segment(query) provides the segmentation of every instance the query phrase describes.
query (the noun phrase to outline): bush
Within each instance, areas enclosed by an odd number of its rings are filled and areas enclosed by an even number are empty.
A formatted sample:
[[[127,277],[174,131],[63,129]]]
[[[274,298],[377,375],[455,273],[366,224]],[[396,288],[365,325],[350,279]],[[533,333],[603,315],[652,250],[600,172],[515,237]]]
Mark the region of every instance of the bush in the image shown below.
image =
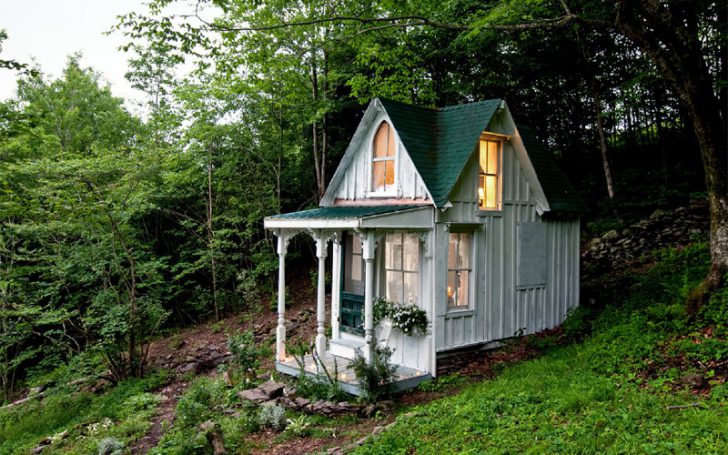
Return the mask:
[[[255,340],[254,333],[250,330],[249,330],[229,336],[227,342],[227,346],[232,355],[231,363],[243,370],[246,375],[253,376],[257,367],[258,369],[261,350]]]
[[[111,437],[108,437],[101,440],[98,444],[98,448],[97,455],[120,455],[123,453],[124,445],[122,442],[115,438]]]
[[[215,381],[206,377],[202,377],[193,383],[184,395],[180,399],[177,406],[177,417],[180,424],[185,427],[193,427],[207,420],[214,418],[218,412],[222,410],[226,403],[227,399],[227,393],[225,385],[222,381]]]
[[[260,408],[258,416],[258,422],[261,427],[268,427],[278,431],[283,431],[286,427],[285,409],[281,406],[277,405],[265,405]]]
[[[568,310],[567,316],[562,325],[565,337],[571,341],[579,340],[591,333],[592,327],[592,320],[593,316],[591,310],[583,306],[579,306]]]
[[[378,346],[373,339],[372,343],[370,363],[361,356],[357,356],[350,364],[355,373],[363,392],[363,398],[369,402],[375,402],[388,397],[394,392],[397,366],[390,363],[392,352],[391,348]]]

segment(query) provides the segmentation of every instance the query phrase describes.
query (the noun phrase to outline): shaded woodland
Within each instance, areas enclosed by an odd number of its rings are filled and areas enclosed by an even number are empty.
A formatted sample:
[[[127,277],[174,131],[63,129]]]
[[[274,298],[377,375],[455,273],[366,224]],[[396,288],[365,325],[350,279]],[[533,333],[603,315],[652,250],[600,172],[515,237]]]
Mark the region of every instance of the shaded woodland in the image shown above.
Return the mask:
[[[373,2],[316,0],[308,2],[202,1],[185,16],[165,17],[166,0],[155,0],[148,9],[120,17],[112,32],[128,37],[129,80],[147,96],[142,115],[136,115],[101,82],[101,76],[71,55],[63,74],[50,78],[39,67],[20,75],[16,97],[0,102],[0,377],[3,401],[11,399],[18,384],[85,351],[99,354],[116,379],[144,375],[149,340],[167,330],[251,309],[273,299],[277,265],[273,239],[262,229],[263,216],[316,206],[365,107],[376,96],[427,106],[439,106],[503,97],[519,121],[537,130],[592,211],[582,222],[583,229],[598,233],[621,226],[655,210],[708,199],[714,216],[713,237],[726,230],[725,219],[715,219],[726,179],[727,35],[726,6],[721,2],[636,2],[635,11],[619,2],[573,2],[566,16],[563,2],[528,2],[528,11],[518,2],[456,0],[443,2]],[[618,11],[644,21],[651,14],[667,14],[680,28],[654,31],[674,35],[697,47],[691,55],[710,84],[698,108],[710,113],[713,131],[696,130],[696,107],[676,86],[675,76],[665,70],[646,45],[622,30],[595,26],[590,21],[607,21]],[[305,270],[311,262],[312,246],[300,237],[288,256]],[[706,134],[711,135],[717,165],[706,167]],[[719,250],[711,244],[714,269],[726,273]],[[2,60],[7,71],[21,69]],[[182,65],[193,70],[181,75]]]

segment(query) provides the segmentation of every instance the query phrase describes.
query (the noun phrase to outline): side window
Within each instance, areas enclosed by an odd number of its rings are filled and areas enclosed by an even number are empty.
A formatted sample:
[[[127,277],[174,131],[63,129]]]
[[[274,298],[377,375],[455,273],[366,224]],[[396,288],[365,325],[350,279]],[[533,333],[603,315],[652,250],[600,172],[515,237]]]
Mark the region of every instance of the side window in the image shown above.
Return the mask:
[[[479,173],[478,202],[480,210],[501,210],[501,192],[502,184],[501,179],[502,147],[502,143],[498,141],[480,138],[479,147],[479,162],[480,166]]]
[[[448,307],[454,309],[465,309],[470,307],[470,282],[472,273],[471,262],[471,234],[467,233],[449,233],[447,292]]]
[[[394,189],[395,181],[395,164],[396,146],[394,134],[390,125],[386,122],[382,122],[377,130],[373,140],[372,165],[372,174],[371,191],[384,193]]]

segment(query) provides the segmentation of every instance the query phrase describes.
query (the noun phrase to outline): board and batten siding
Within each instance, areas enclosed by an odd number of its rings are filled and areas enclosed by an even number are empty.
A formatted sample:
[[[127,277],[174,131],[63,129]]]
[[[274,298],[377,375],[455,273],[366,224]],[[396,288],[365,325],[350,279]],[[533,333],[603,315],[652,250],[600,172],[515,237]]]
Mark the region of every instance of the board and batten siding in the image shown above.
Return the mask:
[[[371,181],[372,146],[374,135],[381,122],[386,121],[392,124],[385,112],[379,112],[366,136],[362,141],[334,194],[334,198],[351,201],[366,199],[377,195],[370,192]],[[398,136],[396,136],[396,144],[397,150],[395,162],[395,182],[398,193],[392,197],[404,199],[416,199],[425,201],[430,199],[426,187]]]
[[[568,310],[578,305],[579,273],[579,220],[575,217],[571,219],[551,219],[542,217],[538,214],[531,185],[510,141],[503,145],[502,166],[502,211],[485,214],[480,212],[477,205],[478,155],[474,153],[449,198],[452,206],[440,215],[436,228],[435,281],[435,332],[436,351],[443,351],[533,333],[559,325],[564,319]],[[474,299],[470,310],[448,310],[446,301],[447,245],[449,228],[460,225],[471,231],[474,242],[472,253],[473,263],[471,290]],[[500,128],[504,133],[513,134],[506,128]],[[525,263],[519,267],[519,259]]]

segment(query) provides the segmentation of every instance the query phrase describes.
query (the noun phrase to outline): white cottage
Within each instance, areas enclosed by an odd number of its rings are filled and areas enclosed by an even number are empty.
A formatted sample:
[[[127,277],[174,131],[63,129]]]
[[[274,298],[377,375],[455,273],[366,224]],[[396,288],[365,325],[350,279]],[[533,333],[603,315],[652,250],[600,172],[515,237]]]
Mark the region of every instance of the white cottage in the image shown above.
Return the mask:
[[[346,371],[346,361],[359,353],[368,358],[371,339],[394,350],[392,361],[398,365],[403,388],[435,374],[438,358],[455,350],[484,347],[496,341],[557,326],[579,302],[579,215],[586,209],[549,154],[528,128],[516,125],[504,100],[497,99],[437,109],[423,108],[377,98],[370,103],[318,209],[266,217],[264,226],[277,234],[279,260],[278,324],[276,350],[278,370],[298,375],[299,369],[286,352],[285,307],[285,256],[289,238],[304,231],[315,238],[319,265],[316,352],[330,363],[336,359],[344,389],[357,393],[356,383]],[[374,328],[371,309],[377,296],[400,303],[413,303],[427,312],[430,325],[427,336],[408,336],[389,326]],[[330,242],[332,258],[331,339],[325,336],[325,263]]]

